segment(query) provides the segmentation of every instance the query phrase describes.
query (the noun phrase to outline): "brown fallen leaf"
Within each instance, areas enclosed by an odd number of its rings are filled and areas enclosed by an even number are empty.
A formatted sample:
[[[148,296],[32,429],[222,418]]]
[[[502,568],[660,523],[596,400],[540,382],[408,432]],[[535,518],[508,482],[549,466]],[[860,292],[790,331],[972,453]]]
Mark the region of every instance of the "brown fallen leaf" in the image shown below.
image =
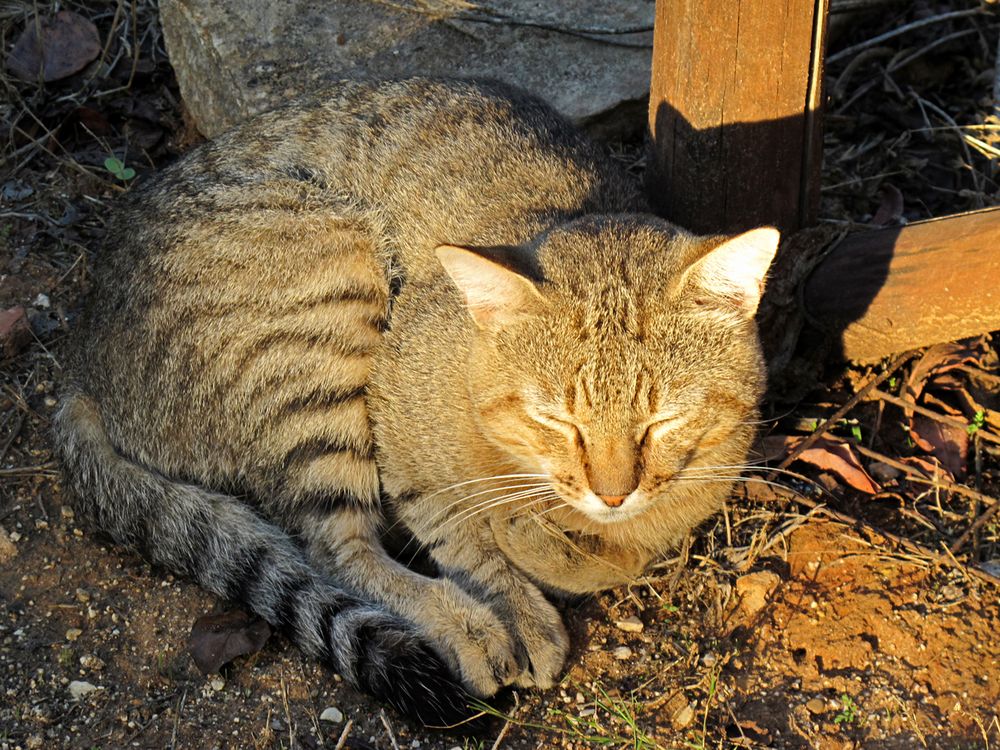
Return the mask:
[[[906,387],[906,396],[916,403],[924,389],[939,376],[949,372],[963,365],[977,364],[989,350],[984,336],[973,339],[936,345],[928,348],[914,366],[907,380]]]
[[[32,339],[31,329],[27,319],[24,307],[16,306],[0,312],[0,356],[6,359],[16,356]]]
[[[270,636],[271,630],[267,622],[238,609],[234,609],[223,613],[205,615],[197,619],[193,625],[188,644],[188,649],[198,668],[204,674],[217,673],[223,665],[240,656],[256,652],[262,648]]]
[[[889,183],[883,183],[880,189],[881,200],[880,205],[870,223],[874,226],[886,226],[898,224],[904,210],[904,199],[902,194],[896,187]]]
[[[932,456],[923,457],[921,456],[912,456],[899,459],[900,462],[917,469],[929,479],[943,479],[949,481],[954,481],[954,477],[937,459]]]
[[[880,487],[866,471],[848,443],[831,436],[824,436],[796,457],[797,461],[805,462],[820,470],[834,475],[853,488],[865,493],[874,495],[881,491]],[[792,436],[768,436],[762,441],[762,451],[769,461],[782,454],[787,456],[803,438]]]
[[[911,420],[910,433],[917,446],[940,461],[941,465],[957,480],[965,476],[969,445],[969,434],[965,429],[940,422],[916,413]]]
[[[40,77],[45,82],[60,80],[80,71],[99,55],[101,47],[97,30],[92,22],[72,11],[61,11],[53,17],[47,18],[34,17],[30,19],[8,55],[7,68],[11,74],[23,80],[34,81]]]

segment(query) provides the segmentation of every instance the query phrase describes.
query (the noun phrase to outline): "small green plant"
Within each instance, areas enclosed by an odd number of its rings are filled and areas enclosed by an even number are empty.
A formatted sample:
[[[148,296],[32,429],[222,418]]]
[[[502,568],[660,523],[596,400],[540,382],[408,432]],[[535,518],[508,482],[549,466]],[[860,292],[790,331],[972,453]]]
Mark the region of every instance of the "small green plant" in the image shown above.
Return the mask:
[[[851,428],[851,433],[856,442],[860,444],[863,441],[862,432],[860,425],[853,425]]]
[[[856,702],[847,694],[842,694],[840,699],[842,708],[840,712],[834,718],[834,723],[838,725],[843,724],[853,724],[860,719],[860,708]]]
[[[661,607],[661,610],[667,613],[672,614],[679,612],[679,607],[676,605],[668,603],[664,603]]]
[[[972,436],[984,426],[985,420],[985,411],[980,409],[975,414],[966,429],[967,433]]]
[[[890,390],[895,390],[897,386],[897,379],[895,376],[891,376],[888,381],[888,383]]]
[[[66,668],[70,668],[75,662],[74,656],[72,648],[63,645],[58,655],[58,662],[61,667]]]
[[[134,169],[130,167],[126,167],[122,161],[113,156],[104,160],[104,166],[113,176],[125,183],[135,177],[136,173]]]

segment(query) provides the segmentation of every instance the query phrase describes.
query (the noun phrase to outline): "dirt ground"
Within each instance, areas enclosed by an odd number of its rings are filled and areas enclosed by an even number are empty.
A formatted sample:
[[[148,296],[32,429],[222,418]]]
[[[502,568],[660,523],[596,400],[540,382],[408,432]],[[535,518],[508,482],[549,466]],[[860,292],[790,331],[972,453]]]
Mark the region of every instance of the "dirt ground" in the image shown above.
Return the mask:
[[[48,435],[60,383],[62,348],[69,337],[114,198],[199,140],[186,123],[150,1],[131,4],[62,3],[95,23],[103,43],[99,59],[70,77],[41,85],[3,76],[3,168],[0,172],[0,312],[23,306],[31,335],[0,352],[0,750],[23,748],[545,748],[842,748],[978,750],[1000,747],[1000,520],[990,513],[1000,495],[1000,379],[995,334],[953,349],[867,367],[832,366],[791,401],[774,395],[761,432],[788,451],[816,432],[818,451],[805,452],[783,473],[757,472],[782,486],[743,482],[722,515],[634,586],[563,604],[575,647],[560,687],[546,692],[517,691],[490,700],[475,731],[417,728],[358,694],[275,635],[259,650],[206,677],[195,667],[186,644],[195,619],[227,607],[193,586],[112,547],[78,524],[61,491]],[[896,223],[1000,203],[998,119],[990,116],[1000,16],[982,15],[930,24],[830,65],[822,221],[832,224]],[[831,54],[903,25],[975,3],[917,2],[885,6],[833,35]],[[887,393],[911,397],[939,415],[935,434],[881,396],[862,390],[875,377]],[[8,55],[33,6],[1,5],[0,29]],[[643,169],[638,143],[613,144],[636,173]],[[137,173],[131,177],[105,163],[110,155]],[[829,426],[821,423],[842,407],[851,407]],[[937,440],[949,424],[958,436]]]

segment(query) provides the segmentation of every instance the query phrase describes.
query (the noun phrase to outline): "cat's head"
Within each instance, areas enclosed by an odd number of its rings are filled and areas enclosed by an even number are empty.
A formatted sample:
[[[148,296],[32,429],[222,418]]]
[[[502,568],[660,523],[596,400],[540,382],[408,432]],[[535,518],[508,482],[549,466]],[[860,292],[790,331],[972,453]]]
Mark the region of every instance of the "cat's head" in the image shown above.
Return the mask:
[[[763,227],[735,237],[697,237],[653,216],[590,216],[549,231],[529,247],[477,249],[441,246],[436,254],[462,294],[476,329],[467,382],[481,433],[528,472],[545,474],[561,500],[594,522],[609,523],[634,518],[656,505],[676,503],[678,513],[703,518],[716,508],[686,507],[698,503],[716,506],[745,457],[764,383],[764,370],[754,319],[766,273],[779,243],[777,230]]]

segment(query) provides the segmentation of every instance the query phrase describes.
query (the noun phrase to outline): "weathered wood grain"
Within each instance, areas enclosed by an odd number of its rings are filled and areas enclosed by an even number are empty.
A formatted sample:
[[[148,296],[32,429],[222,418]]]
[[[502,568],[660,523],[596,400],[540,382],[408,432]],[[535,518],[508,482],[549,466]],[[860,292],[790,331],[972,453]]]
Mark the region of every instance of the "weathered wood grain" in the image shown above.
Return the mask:
[[[821,139],[820,90],[826,0],[657,0],[649,123],[652,147],[648,172],[648,190],[655,209],[677,223],[702,232],[734,231],[770,223],[788,232],[810,224],[817,205]]]
[[[809,316],[817,325],[841,337],[841,354],[845,359],[863,361],[877,360],[892,353],[1000,329],[1000,207],[916,223],[900,228],[875,230],[850,235],[819,264],[804,286],[803,300]]]

